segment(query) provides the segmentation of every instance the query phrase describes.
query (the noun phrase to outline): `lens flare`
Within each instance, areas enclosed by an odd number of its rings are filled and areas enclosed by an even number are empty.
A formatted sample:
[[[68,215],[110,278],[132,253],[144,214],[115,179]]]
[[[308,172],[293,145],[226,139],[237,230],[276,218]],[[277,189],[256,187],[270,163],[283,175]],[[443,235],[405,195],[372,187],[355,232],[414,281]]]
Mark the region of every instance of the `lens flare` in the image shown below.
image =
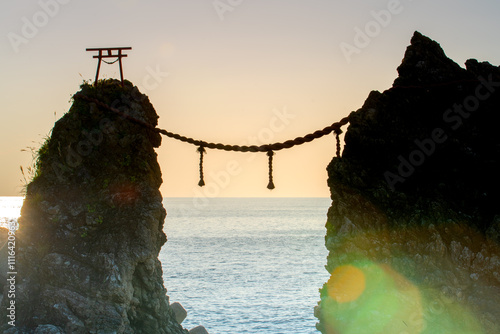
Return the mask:
[[[328,290],[328,295],[339,303],[344,303],[356,300],[362,294],[365,289],[366,282],[364,272],[352,265],[339,266],[333,271],[327,284]]]
[[[463,307],[443,297],[436,291],[420,288],[386,264],[381,264],[366,260],[360,260],[350,264],[346,264],[339,266],[333,270],[330,278],[324,287],[326,291],[323,295],[320,314],[324,326],[323,333],[328,334],[438,334],[445,333],[478,334],[485,333],[472,313],[468,311]]]
[[[322,300],[322,308],[321,315],[326,325],[326,333],[331,334],[391,333],[420,334],[424,324],[422,305],[419,290],[409,281],[386,265],[381,265],[368,261],[361,261],[351,264],[340,266],[335,269],[326,285],[327,297]]]

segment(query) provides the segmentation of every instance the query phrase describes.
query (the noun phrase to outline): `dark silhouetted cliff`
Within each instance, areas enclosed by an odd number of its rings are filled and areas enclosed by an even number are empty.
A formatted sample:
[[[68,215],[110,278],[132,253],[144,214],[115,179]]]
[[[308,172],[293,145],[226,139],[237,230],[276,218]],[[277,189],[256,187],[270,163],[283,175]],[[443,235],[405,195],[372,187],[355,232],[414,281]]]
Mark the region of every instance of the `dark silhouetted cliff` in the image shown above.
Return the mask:
[[[81,99],[75,99],[71,108],[55,125],[51,135],[40,151],[37,176],[28,187],[17,234],[17,259],[16,328],[10,328],[10,333],[84,333],[188,333],[176,322],[163,284],[161,264],[158,259],[159,250],[166,241],[163,226],[166,214],[159,189],[162,179],[154,148],[161,144],[160,135]],[[98,83],[97,87],[83,84],[80,94],[97,99],[155,127],[158,117],[149,100],[127,81],[123,88],[117,80],[105,80]],[[4,296],[2,310],[9,300]]]
[[[341,158],[334,158],[328,167],[332,204],[328,214],[326,242],[329,253],[326,268],[332,275],[321,291],[321,301],[316,313],[320,320],[318,327],[325,333],[500,333],[500,175],[500,68],[468,59],[465,70],[446,57],[439,44],[416,32],[398,69],[399,75],[391,88],[384,92],[371,92],[363,107],[349,115],[350,125],[345,136],[345,148]]]

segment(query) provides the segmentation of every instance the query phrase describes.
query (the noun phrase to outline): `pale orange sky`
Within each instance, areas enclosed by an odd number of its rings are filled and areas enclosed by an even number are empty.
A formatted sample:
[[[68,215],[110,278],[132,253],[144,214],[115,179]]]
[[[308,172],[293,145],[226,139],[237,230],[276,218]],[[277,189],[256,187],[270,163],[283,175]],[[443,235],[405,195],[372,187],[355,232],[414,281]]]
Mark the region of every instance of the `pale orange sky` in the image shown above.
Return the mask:
[[[17,0],[0,3],[0,58],[2,117],[0,136],[0,196],[18,195],[22,187],[20,165],[29,166],[30,155],[20,150],[42,141],[54,124],[70,107],[69,101],[84,79],[93,80],[97,64],[85,47],[133,46],[124,62],[124,76],[149,96],[160,117],[160,127],[199,139],[230,144],[262,144],[291,139],[327,126],[361,106],[371,90],[384,90],[390,87],[413,32],[417,30],[440,43],[449,57],[462,66],[466,59],[488,60],[495,65],[500,65],[500,49],[498,42],[500,3],[496,1],[378,1],[220,0],[166,1],[110,0],[106,1],[46,0],[35,1]],[[314,142],[276,153],[274,160],[275,191],[267,190],[267,158],[265,154],[231,153],[209,150],[205,158],[206,188],[198,188],[198,155],[195,147],[166,138],[158,152],[164,183],[161,189],[163,196],[328,196],[326,166],[334,155],[336,145],[332,135]],[[117,64],[102,66],[101,77],[119,77]],[[359,31],[370,35],[366,41],[360,37]]]

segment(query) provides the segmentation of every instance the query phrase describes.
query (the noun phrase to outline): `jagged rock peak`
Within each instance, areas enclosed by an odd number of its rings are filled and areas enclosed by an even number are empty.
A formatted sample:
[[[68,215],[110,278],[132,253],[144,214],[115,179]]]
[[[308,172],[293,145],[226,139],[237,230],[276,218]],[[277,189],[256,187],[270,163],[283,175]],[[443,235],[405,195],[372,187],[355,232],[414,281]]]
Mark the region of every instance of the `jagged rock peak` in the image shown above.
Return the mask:
[[[446,82],[452,80],[457,80],[457,72],[462,71],[461,67],[452,60],[448,58],[439,43],[423,35],[416,30],[411,40],[411,44],[407,48],[402,63],[397,69],[399,76],[394,82],[394,86],[420,85]]]

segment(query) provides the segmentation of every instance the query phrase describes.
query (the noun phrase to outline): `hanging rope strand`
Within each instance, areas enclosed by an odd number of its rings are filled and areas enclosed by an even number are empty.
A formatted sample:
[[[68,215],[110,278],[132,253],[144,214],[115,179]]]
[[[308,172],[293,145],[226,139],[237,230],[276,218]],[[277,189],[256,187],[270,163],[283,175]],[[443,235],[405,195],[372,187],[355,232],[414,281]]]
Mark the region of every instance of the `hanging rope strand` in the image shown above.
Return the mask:
[[[269,182],[267,188],[270,190],[276,189],[273,181],[273,158],[274,152],[272,151],[268,151],[267,154],[269,161],[268,163],[269,167]]]
[[[343,131],[340,128],[335,130],[334,131],[336,139],[336,156],[339,157],[340,157],[341,150],[340,137],[340,133],[341,135]]]
[[[201,187],[205,186],[203,170],[203,156],[206,152],[206,151],[203,146],[198,147],[198,151],[200,154],[199,170],[200,178],[198,185]]]

